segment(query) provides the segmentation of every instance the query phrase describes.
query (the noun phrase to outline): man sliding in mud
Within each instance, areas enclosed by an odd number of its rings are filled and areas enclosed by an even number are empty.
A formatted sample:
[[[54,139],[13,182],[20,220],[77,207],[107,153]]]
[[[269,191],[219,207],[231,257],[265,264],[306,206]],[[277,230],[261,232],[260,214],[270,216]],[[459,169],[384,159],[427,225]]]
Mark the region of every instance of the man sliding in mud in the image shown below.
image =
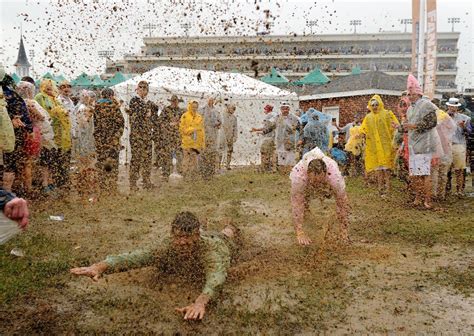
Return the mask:
[[[189,212],[180,212],[171,224],[171,238],[159,247],[135,251],[114,256],[108,256],[105,260],[87,267],[74,268],[69,271],[76,275],[88,276],[97,281],[104,272],[111,273],[155,265],[162,274],[171,274],[193,279],[197,276],[205,274],[205,283],[202,292],[193,303],[185,307],[175,309],[184,314],[184,320],[201,320],[204,316],[206,306],[225,281],[233,252],[238,232],[234,226],[229,224],[220,232],[204,231],[200,230],[200,223],[196,216]]]
[[[347,195],[345,189],[345,182],[336,162],[325,155],[317,147],[304,155],[302,159],[294,166],[290,174],[291,184],[291,197],[293,220],[298,242],[302,245],[308,245],[312,242],[303,230],[303,226],[305,213],[309,211],[309,204],[310,200],[316,197],[327,197],[334,196],[336,201],[337,215],[340,226],[340,236],[343,241],[349,242],[348,231],[348,223],[349,205]]]

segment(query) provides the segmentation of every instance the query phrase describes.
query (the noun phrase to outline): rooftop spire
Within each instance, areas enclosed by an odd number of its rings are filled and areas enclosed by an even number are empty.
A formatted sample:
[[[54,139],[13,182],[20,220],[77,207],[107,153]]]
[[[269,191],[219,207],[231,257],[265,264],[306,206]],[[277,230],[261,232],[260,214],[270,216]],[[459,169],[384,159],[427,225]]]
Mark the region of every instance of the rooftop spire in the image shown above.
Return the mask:
[[[23,40],[23,36],[21,34],[20,45],[19,47],[17,59],[14,65],[14,66],[18,67],[22,66],[26,67],[30,67],[31,65],[28,60],[27,57],[25,49]]]

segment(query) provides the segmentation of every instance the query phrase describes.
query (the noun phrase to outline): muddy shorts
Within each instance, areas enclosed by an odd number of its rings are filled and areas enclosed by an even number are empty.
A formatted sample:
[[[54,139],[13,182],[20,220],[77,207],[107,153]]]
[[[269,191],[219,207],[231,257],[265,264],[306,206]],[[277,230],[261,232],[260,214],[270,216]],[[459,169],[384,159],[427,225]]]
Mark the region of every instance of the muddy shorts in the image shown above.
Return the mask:
[[[275,150],[275,145],[273,139],[264,139],[262,142],[260,149],[261,154],[264,155],[269,156],[273,155],[273,154]]]
[[[412,176],[427,176],[431,174],[431,164],[432,154],[410,154],[409,159],[409,175]]]
[[[461,144],[453,144],[452,148],[453,160],[453,168],[456,170],[461,170],[466,168],[466,146]]]

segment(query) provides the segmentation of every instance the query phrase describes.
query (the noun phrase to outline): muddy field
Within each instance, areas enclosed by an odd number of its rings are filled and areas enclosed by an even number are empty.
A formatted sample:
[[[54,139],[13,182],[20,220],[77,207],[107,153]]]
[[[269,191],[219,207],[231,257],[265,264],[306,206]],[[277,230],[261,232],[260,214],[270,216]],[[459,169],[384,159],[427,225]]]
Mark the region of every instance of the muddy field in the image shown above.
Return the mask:
[[[193,186],[181,185],[176,187],[156,181],[158,190],[132,196],[122,195],[92,204],[74,198],[35,204],[30,230],[0,248],[0,334],[114,334],[215,335],[219,334],[302,335],[325,334],[433,334],[470,334],[474,328],[474,249],[473,198],[450,199],[443,209],[428,211],[409,208],[407,194],[396,184],[397,193],[382,201],[376,192],[364,186],[360,179],[347,179],[349,197],[353,208],[350,231],[353,241],[350,245],[337,244],[331,234],[324,240],[324,232],[335,224],[334,200],[314,201],[311,216],[305,224],[314,244],[305,248],[296,245],[290,215],[288,178],[277,175],[261,175],[249,170],[232,172],[218,177],[210,183],[196,182]],[[162,240],[168,233],[171,220],[181,210],[194,210],[206,222],[209,229],[222,229],[221,219],[230,217],[242,229],[243,249],[231,271],[223,291],[209,308],[203,322],[186,322],[173,309],[189,304],[200,292],[199,285],[159,274],[151,267],[103,277],[98,283],[69,275],[68,268],[88,265],[110,254],[126,251]],[[26,256],[17,258],[9,253],[15,247],[21,248]],[[49,215],[65,215],[63,222],[49,221]]]

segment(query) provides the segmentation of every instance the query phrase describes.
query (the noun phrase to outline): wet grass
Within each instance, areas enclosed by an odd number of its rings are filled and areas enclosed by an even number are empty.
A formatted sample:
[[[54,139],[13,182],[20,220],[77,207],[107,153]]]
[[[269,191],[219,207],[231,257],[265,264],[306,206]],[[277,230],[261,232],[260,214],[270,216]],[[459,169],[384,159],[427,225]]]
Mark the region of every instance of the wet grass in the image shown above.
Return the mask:
[[[56,240],[50,239],[46,235],[39,233],[23,234],[18,238],[2,246],[0,250],[0,302],[9,303],[15,298],[29,292],[36,291],[46,286],[50,286],[58,288],[64,285],[64,274],[69,268],[72,257],[68,254],[66,245]],[[15,256],[10,253],[13,248],[19,249],[24,253],[25,257],[19,257]]]
[[[0,322],[9,321],[0,326],[0,333],[12,333],[14,323],[23,321],[14,314],[26,304],[36,307],[45,299],[63,296],[69,313],[44,319],[53,333],[62,330],[75,333],[119,333],[136,331],[153,333],[158,330],[166,334],[226,334],[240,330],[245,334],[286,334],[324,332],[346,320],[345,310],[353,295],[352,290],[364,285],[364,279],[349,277],[350,262],[383,260],[390,257],[390,253],[357,246],[344,248],[325,245],[321,240],[322,226],[335,223],[334,201],[325,201],[324,210],[314,201],[313,224],[305,227],[315,242],[310,248],[297,247],[293,234],[289,198],[289,178],[275,174],[263,175],[250,171],[236,171],[208,182],[197,181],[191,185],[182,184],[176,187],[166,185],[155,192],[146,192],[132,196],[116,196],[95,204],[83,204],[74,199],[34,204],[32,224],[29,230],[0,248]],[[242,230],[246,244],[240,259],[229,275],[229,280],[218,300],[211,305],[205,320],[201,323],[183,323],[180,317],[172,311],[174,307],[189,303],[199,292],[199,288],[177,286],[165,280],[158,286],[152,281],[148,271],[134,275],[116,275],[107,277],[104,285],[95,286],[86,279],[76,280],[67,273],[70,267],[87,265],[102,259],[107,255],[158,243],[168,235],[170,223],[176,212],[190,209],[207,222],[208,229],[220,230],[222,217],[230,217]],[[474,205],[473,199],[450,200],[443,211],[424,211],[407,207],[408,198],[399,183],[395,183],[395,193],[383,201],[374,190],[365,186],[360,178],[346,180],[352,207],[350,232],[354,241],[366,241],[370,243],[424,248],[439,244],[472,247],[474,243],[474,229],[469,211]],[[467,294],[472,292],[472,272],[443,269],[429,280]],[[13,247],[20,247],[26,254],[22,259],[9,254]],[[64,214],[65,222],[49,221],[49,215]],[[37,327],[26,322],[23,332],[28,333]],[[58,309],[48,306],[44,311],[57,313]],[[186,287],[191,294],[182,294]]]
[[[429,279],[435,283],[449,288],[467,297],[471,296],[474,292],[474,270],[472,267],[465,269],[460,269],[455,267],[451,267],[441,267],[433,274],[428,275]]]

